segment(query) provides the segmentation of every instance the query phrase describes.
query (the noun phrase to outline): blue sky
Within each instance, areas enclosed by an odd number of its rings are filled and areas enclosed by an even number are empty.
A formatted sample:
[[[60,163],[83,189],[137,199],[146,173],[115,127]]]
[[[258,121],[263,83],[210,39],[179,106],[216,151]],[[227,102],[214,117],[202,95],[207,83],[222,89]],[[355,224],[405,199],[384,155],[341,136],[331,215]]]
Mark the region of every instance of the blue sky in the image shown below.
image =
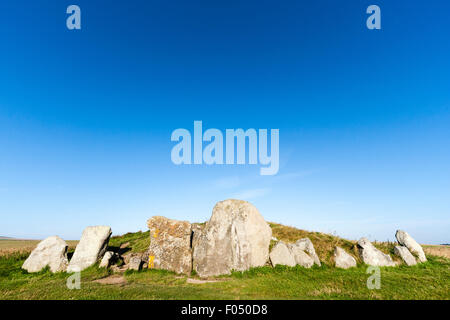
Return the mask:
[[[146,229],[146,220],[154,215],[192,221],[208,220],[215,202],[232,197],[248,200],[256,206],[267,220],[316,231],[331,232],[354,240],[364,235],[373,240],[393,240],[396,229],[405,229],[422,243],[448,243],[450,226],[450,27],[448,23],[449,1],[245,1],[130,1],[118,3],[107,1],[17,1],[0,2],[0,235],[30,238],[42,238],[56,234],[68,239],[77,239],[87,225],[110,225],[116,234]],[[193,120],[202,120],[204,128],[253,128],[280,129],[280,170],[276,176],[259,176],[259,165],[209,166],[175,166],[170,159],[172,131],[178,128],[193,130]],[[82,12],[82,31],[69,31],[66,27],[66,7],[71,4],[80,5]],[[382,15],[382,30],[367,30],[365,9],[372,4],[380,5]]]

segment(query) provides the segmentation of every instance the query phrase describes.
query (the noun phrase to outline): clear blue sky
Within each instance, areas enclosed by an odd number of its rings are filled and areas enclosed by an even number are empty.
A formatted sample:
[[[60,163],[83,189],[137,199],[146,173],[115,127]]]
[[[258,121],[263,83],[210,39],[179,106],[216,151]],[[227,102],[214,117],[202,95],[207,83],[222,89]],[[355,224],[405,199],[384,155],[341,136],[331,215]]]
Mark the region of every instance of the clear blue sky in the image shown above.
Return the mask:
[[[354,240],[362,236],[380,240],[394,239],[395,230],[402,227],[422,243],[448,243],[450,226],[450,7],[450,1],[324,1],[182,0],[162,1],[15,1],[0,1],[0,235],[40,239],[55,234],[76,240],[87,225],[110,225],[116,234],[146,229],[146,220],[154,215],[193,221],[207,221],[216,202],[230,197],[250,200],[268,220],[315,231],[332,232]],[[192,129],[194,120],[202,120],[205,128],[280,128],[280,170],[277,176],[259,176],[259,166],[175,166],[170,159],[172,131],[178,128]],[[82,31],[69,31],[66,27],[66,7],[71,4],[80,5],[82,12]],[[372,4],[380,5],[382,12],[382,30],[369,31],[366,27],[366,8]]]

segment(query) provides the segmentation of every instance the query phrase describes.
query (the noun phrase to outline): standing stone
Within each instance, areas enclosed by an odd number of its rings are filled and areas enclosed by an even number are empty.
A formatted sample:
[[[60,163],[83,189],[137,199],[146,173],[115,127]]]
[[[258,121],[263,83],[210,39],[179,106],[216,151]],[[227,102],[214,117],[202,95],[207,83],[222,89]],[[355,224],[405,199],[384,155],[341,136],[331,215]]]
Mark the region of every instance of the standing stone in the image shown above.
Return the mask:
[[[232,270],[241,271],[247,270],[252,267],[257,267],[265,265],[269,256],[269,247],[272,235],[272,230],[255,207],[251,204],[245,201],[239,200],[226,200],[215,204],[211,218],[207,223],[203,230],[196,235],[194,233],[193,268],[201,277],[215,276],[225,274],[229,274]]]
[[[192,269],[192,255],[191,242],[192,230],[190,222],[173,220],[163,217],[155,216],[148,220],[147,224],[150,230],[150,246],[148,252],[148,258],[149,268],[163,269],[173,271],[180,274],[190,274]]]
[[[388,255],[375,248],[371,242],[366,238],[362,237],[357,244],[360,256],[364,263],[368,265],[377,266],[395,266],[395,264],[391,257]]]
[[[111,251],[107,251],[104,255],[99,266],[101,268],[108,268],[111,263],[112,260],[115,254]]]
[[[395,246],[394,248],[394,252],[397,256],[401,257],[404,262],[409,266],[416,265],[417,263],[416,259],[415,258],[408,249],[407,247],[401,246]]]
[[[31,273],[40,271],[46,267],[49,266],[52,273],[58,272],[65,271],[68,265],[67,251],[68,247],[64,240],[57,236],[51,236],[40,242],[30,255],[25,261],[21,268],[24,269]]]
[[[336,267],[346,269],[353,267],[356,267],[357,263],[355,258],[349,254],[343,249],[339,247],[336,247],[334,253],[334,258]]]
[[[304,238],[299,240],[295,243],[296,245],[301,250],[307,252],[314,261],[315,264],[319,266],[321,266],[321,263],[312,243],[310,239],[308,238]]]
[[[301,250],[299,246],[295,244],[287,244],[287,246],[295,260],[296,264],[306,268],[311,268],[314,264],[314,259],[312,258],[306,253],[302,250]]]
[[[273,266],[280,265],[284,265],[288,266],[293,267],[296,265],[296,260],[294,256],[285,243],[281,241],[279,241],[272,249],[270,253],[270,260]]]
[[[428,261],[423,250],[421,246],[406,232],[401,230],[397,230],[396,235],[397,240],[399,244],[404,246],[408,248],[411,253],[417,256],[420,262],[424,262]]]
[[[111,228],[107,226],[91,226],[93,227],[88,227],[84,230],[80,241],[76,248],[73,256],[71,260],[67,269],[67,272],[79,272],[93,265],[102,258],[107,248],[110,236],[111,236]]]

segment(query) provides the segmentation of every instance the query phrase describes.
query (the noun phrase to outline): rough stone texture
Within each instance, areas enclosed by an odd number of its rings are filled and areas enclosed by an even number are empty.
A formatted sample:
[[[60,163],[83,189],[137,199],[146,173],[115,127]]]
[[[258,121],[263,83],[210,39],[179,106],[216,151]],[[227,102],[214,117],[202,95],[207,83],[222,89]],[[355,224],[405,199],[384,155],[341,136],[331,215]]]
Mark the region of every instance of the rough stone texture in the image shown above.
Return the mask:
[[[99,266],[101,268],[108,268],[115,254],[111,251],[107,251],[104,255]]]
[[[163,269],[173,271],[182,274],[190,274],[192,267],[192,255],[191,242],[192,230],[190,222],[173,220],[163,217],[155,216],[148,220],[147,224],[150,230],[150,246],[148,251],[149,265],[150,268]]]
[[[83,232],[81,239],[76,249],[67,269],[67,272],[78,272],[83,270],[91,266],[103,257],[108,245],[109,239],[111,235],[111,228],[107,226],[92,226],[86,228]]]
[[[421,246],[406,232],[401,230],[397,230],[396,235],[397,240],[399,244],[404,246],[408,248],[411,253],[417,256],[420,262],[424,262],[428,261]]]
[[[193,268],[201,277],[205,277],[225,274],[229,274],[232,270],[243,271],[253,267],[263,266],[267,262],[269,255],[269,247],[272,235],[272,230],[255,207],[251,204],[245,201],[239,200],[226,200],[215,204],[211,218],[206,224],[203,230],[196,235],[194,231]]]
[[[31,273],[34,272],[39,272],[47,266],[49,266],[52,272],[58,272],[65,271],[69,263],[67,257],[67,250],[68,246],[64,240],[57,236],[51,236],[40,242],[21,267]]]
[[[130,259],[128,266],[128,270],[133,270],[138,271],[140,270],[142,265],[142,261],[141,257],[137,256],[132,256]]]
[[[339,268],[347,269],[352,267],[356,267],[357,263],[355,258],[349,254],[343,249],[339,247],[336,247],[334,253],[335,266]]]
[[[296,265],[296,261],[293,254],[292,253],[284,242],[280,241],[272,248],[272,249],[270,253],[270,260],[273,266],[279,265],[283,265],[290,266],[292,267]]]
[[[310,239],[308,238],[305,238],[298,240],[295,244],[299,249],[308,253],[311,258],[313,258],[315,264],[319,266],[321,266],[321,263],[312,243]]]
[[[395,263],[389,255],[385,254],[374,247],[370,241],[366,238],[361,238],[358,242],[357,247],[358,245],[358,250],[362,260],[365,264],[375,266],[395,266]]]
[[[397,256],[401,257],[404,262],[409,266],[416,265],[417,263],[416,259],[411,253],[408,249],[407,247],[401,246],[395,246],[394,248],[394,252]]]
[[[314,264],[314,259],[312,258],[306,253],[302,250],[301,250],[299,246],[295,244],[287,244],[287,246],[295,260],[296,264],[300,265],[306,268],[311,268]]]

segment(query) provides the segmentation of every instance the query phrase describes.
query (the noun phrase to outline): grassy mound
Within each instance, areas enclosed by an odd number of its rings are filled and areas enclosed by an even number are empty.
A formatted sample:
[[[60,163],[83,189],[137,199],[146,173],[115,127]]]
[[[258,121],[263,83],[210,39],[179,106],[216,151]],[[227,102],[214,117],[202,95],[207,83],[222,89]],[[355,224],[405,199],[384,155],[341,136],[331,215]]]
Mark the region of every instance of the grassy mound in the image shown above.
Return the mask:
[[[8,253],[0,256],[0,299],[233,299],[450,299],[450,259],[429,255],[429,261],[415,266],[381,267],[381,289],[371,291],[367,286],[368,275],[366,265],[360,264],[355,268],[344,270],[333,267],[332,256],[335,245],[340,246],[357,258],[355,242],[343,239],[333,235],[306,231],[271,223],[274,237],[287,242],[294,242],[300,238],[309,237],[313,243],[320,258],[323,263],[321,267],[313,266],[310,270],[297,266],[292,268],[283,266],[254,268],[244,272],[234,272],[230,275],[218,277],[214,281],[206,283],[187,281],[189,277],[162,270],[144,270],[140,272],[128,271],[123,274],[114,274],[111,269],[99,269],[97,265],[91,267],[81,273],[81,290],[69,290],[65,284],[70,274],[62,273],[53,274],[47,269],[38,273],[30,274],[20,268],[29,253],[22,252]],[[149,232],[136,232],[110,238],[110,247],[125,247],[132,252],[142,252],[147,249],[150,241]],[[376,243],[377,247],[387,253],[391,253],[393,243]]]

